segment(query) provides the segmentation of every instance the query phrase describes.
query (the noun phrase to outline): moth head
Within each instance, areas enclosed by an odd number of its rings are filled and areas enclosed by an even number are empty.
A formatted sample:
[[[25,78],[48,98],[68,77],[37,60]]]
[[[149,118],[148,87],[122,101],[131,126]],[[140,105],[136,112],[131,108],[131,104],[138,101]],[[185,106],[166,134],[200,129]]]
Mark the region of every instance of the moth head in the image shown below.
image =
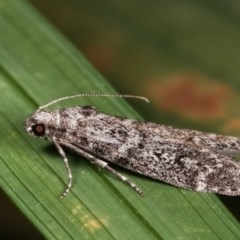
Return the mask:
[[[36,111],[35,113],[28,118],[25,122],[24,128],[28,134],[33,135],[38,137],[42,137],[46,138],[46,127],[51,117],[50,113],[42,111]]]

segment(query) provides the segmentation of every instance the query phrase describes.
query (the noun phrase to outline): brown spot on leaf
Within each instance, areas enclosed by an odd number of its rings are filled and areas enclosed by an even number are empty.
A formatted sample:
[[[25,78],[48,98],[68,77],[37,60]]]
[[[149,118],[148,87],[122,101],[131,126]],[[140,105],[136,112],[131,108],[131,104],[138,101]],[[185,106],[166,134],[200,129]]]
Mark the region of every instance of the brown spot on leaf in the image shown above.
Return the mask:
[[[106,220],[108,219],[101,219],[103,218],[96,219],[92,219],[86,218],[84,222],[84,227],[88,229],[88,231],[93,232],[95,232],[97,230],[102,229],[104,225],[106,226],[108,221]]]
[[[95,230],[101,228],[102,227],[99,221],[95,220],[89,220],[83,225],[86,227],[92,230],[92,232],[95,228]]]
[[[148,96],[152,96],[151,97],[156,105],[162,109],[173,112],[177,113],[185,117],[190,118],[197,120],[209,120],[219,118],[226,116],[227,110],[226,105],[230,99],[233,94],[232,89],[227,85],[201,77],[202,76],[191,74],[187,74],[183,75],[174,75],[162,80],[163,81],[154,80],[148,84]]]
[[[231,134],[238,135],[240,134],[240,118],[231,118],[233,119],[229,119],[223,127],[222,131],[227,134]]]

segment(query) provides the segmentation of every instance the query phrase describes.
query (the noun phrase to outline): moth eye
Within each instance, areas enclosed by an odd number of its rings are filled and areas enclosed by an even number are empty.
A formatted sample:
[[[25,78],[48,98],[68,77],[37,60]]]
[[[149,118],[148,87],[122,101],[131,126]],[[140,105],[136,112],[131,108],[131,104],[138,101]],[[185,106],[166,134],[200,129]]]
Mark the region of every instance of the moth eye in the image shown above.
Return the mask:
[[[36,124],[32,126],[32,130],[35,135],[38,136],[43,136],[45,133],[45,126],[42,124]]]

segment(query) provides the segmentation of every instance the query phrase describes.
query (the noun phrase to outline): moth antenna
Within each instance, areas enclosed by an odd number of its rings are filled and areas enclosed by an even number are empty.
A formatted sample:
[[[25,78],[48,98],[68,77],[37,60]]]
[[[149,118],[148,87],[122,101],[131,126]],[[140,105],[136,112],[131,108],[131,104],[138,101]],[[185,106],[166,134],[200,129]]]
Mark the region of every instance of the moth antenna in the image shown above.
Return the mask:
[[[84,94],[79,94],[68,96],[67,96],[60,98],[54,100],[46,104],[39,107],[38,110],[38,111],[42,109],[46,108],[52,105],[61,101],[62,101],[73,98],[82,97],[108,97],[128,98],[132,98],[142,100],[147,102],[148,104],[149,100],[148,99],[142,96],[130,95],[117,94],[99,93],[82,93]]]

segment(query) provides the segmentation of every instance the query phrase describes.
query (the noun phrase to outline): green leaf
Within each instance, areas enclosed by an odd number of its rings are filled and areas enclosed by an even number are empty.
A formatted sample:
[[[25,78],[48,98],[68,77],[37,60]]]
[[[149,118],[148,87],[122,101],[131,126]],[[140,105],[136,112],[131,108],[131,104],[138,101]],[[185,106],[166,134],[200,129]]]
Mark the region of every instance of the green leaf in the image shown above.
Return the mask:
[[[214,194],[197,193],[192,191],[187,191],[127,172],[121,171],[140,187],[145,193],[145,197],[140,197],[131,189],[108,172],[100,171],[85,159],[72,153],[67,154],[70,160],[74,178],[74,185],[72,190],[66,198],[62,199],[58,197],[66,183],[66,174],[60,156],[50,142],[45,142],[29,136],[24,132],[23,125],[24,121],[38,106],[58,97],[80,93],[96,92],[115,93],[112,88],[94,69],[74,47],[56,31],[30,6],[23,0],[16,1],[0,1],[0,88],[1,92],[0,111],[1,136],[0,141],[0,151],[1,187],[18,207],[32,222],[47,239],[179,239],[240,239],[240,228],[239,224],[218,199]],[[99,110],[112,114],[117,114],[121,116],[140,119],[137,113],[122,99],[107,99],[85,98],[66,102],[68,105],[77,104],[88,104],[95,105]]]

